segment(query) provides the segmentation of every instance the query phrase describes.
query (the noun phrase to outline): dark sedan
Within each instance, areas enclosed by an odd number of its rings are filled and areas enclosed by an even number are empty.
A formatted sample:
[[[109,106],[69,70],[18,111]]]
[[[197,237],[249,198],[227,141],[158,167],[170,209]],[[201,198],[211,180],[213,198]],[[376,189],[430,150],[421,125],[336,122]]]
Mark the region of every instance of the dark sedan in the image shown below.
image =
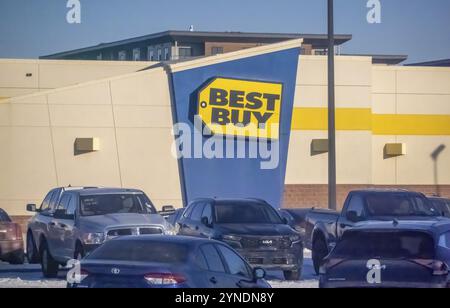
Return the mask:
[[[211,240],[169,236],[143,236],[139,237],[124,237],[109,241],[96,250],[81,262],[80,280],[70,287],[83,288],[270,288],[269,284],[264,280],[265,272],[261,269],[252,270],[248,263],[238,255],[235,251],[225,244]]]
[[[4,210],[0,209],[0,260],[8,262],[12,264],[24,264],[24,246],[22,232],[20,225],[11,221],[10,217],[8,215]]]
[[[323,262],[320,271],[320,288],[439,288],[449,287],[450,241],[450,222],[440,222],[394,221],[392,222],[366,222],[344,233],[342,239],[331,253]]]

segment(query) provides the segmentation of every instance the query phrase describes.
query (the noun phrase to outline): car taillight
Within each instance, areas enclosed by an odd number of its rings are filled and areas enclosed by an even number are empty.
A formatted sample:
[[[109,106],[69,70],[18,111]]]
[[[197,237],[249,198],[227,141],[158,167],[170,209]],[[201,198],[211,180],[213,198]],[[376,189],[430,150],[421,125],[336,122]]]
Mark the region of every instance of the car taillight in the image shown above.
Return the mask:
[[[144,276],[145,280],[151,284],[154,285],[173,285],[180,284],[186,281],[186,280],[182,275],[169,273],[149,273]]]

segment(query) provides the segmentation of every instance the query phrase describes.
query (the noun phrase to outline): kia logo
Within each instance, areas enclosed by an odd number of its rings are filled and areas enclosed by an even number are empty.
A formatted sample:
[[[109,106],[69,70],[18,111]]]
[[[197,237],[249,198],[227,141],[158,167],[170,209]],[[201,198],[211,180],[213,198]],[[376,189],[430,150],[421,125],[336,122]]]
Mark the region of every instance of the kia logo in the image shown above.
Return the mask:
[[[271,240],[264,240],[263,239],[262,244],[267,245],[272,245],[273,243],[273,241]]]
[[[111,271],[112,274],[116,275],[120,274],[121,270],[120,272],[120,269],[116,268],[112,268]]]

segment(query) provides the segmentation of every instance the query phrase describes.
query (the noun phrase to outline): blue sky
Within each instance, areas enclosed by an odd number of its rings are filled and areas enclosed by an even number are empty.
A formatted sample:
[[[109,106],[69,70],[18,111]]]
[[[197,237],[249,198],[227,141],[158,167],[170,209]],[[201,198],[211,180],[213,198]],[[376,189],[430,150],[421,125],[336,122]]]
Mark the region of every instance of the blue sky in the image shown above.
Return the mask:
[[[66,22],[67,0],[0,0],[0,58],[36,58],[43,55],[156,32],[168,30],[185,30],[192,24],[196,30],[215,31],[287,32],[310,33],[326,33],[326,0],[228,0],[224,1],[212,0],[173,0],[165,1],[143,0],[80,0],[82,5],[82,24],[72,25]],[[382,24],[371,25],[366,22],[366,15],[368,11],[366,7],[367,0],[335,0],[336,32],[354,34],[353,40],[345,45],[343,51],[349,53],[406,54],[410,57],[408,62],[412,62],[445,58],[450,58],[450,0],[382,0]]]

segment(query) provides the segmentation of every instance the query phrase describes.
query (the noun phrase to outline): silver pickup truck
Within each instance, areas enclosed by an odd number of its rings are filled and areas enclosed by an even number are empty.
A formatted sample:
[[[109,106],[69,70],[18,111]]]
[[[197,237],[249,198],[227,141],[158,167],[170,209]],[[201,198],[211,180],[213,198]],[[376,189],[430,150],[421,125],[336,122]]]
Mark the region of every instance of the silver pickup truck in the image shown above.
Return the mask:
[[[33,204],[27,205],[27,210],[37,214],[29,221],[27,233],[27,257],[30,263],[41,263],[44,276],[49,278],[56,277],[58,273],[59,265],[63,265],[72,259],[80,259],[101,245],[106,241],[119,236],[159,234],[174,235],[176,230],[158,213],[148,197],[141,190],[94,188],[70,188],[56,188],[49,192],[39,209]]]

